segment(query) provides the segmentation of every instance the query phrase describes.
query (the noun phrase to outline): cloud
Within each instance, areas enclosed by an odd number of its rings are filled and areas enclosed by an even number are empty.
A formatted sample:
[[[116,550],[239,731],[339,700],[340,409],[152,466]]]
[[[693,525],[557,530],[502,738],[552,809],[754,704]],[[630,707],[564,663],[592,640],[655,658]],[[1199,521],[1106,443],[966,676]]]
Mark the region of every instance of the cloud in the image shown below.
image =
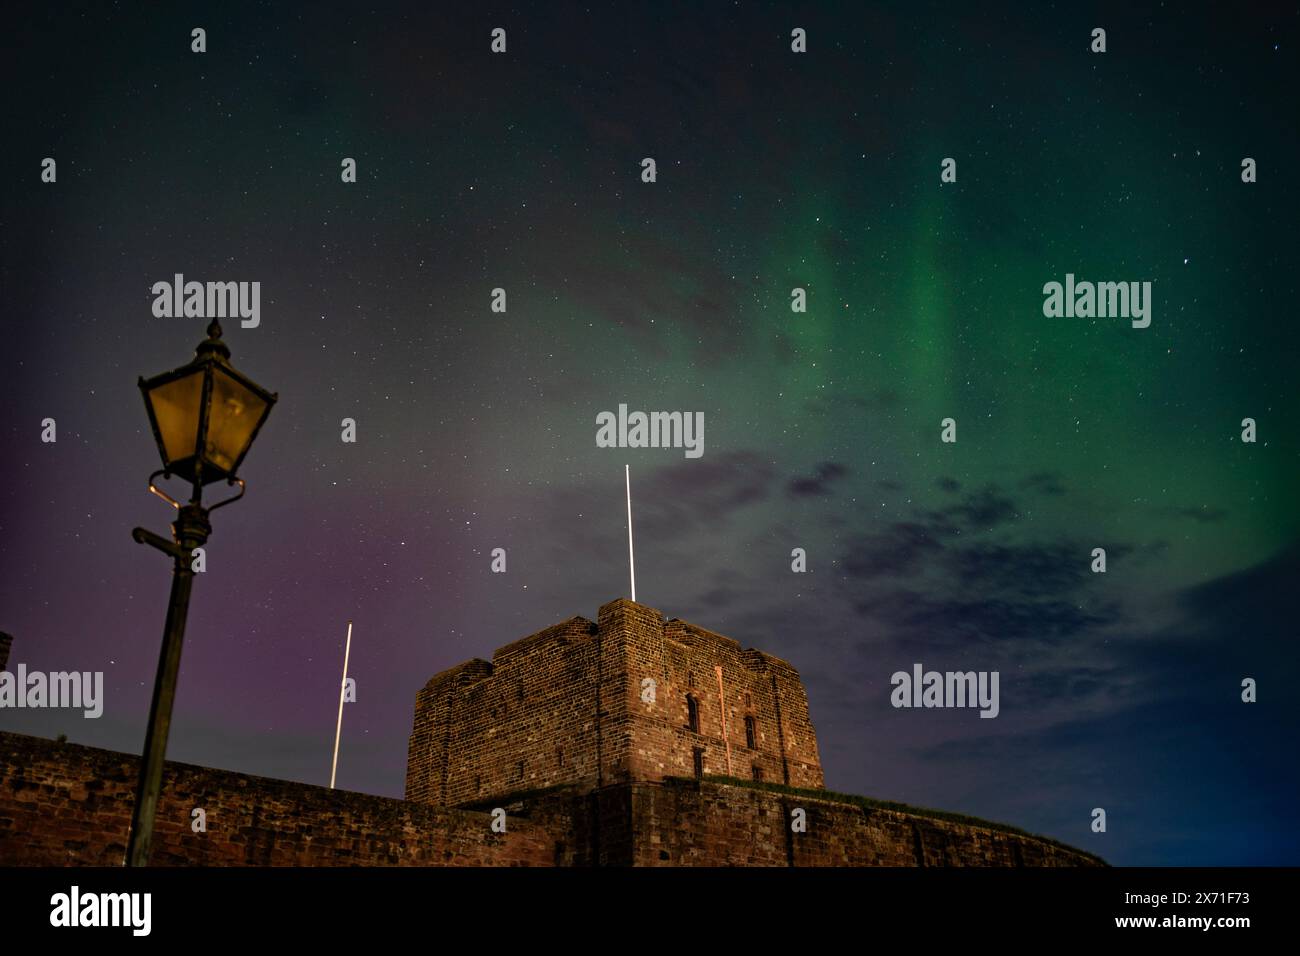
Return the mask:
[[[963,496],[959,502],[940,509],[919,512],[915,520],[895,522],[879,532],[852,538],[839,562],[851,577],[868,579],[884,576],[909,576],[923,571],[923,562],[936,562],[946,547],[952,547],[962,538],[990,530],[1020,515],[1020,508],[994,485]]]
[[[977,492],[965,495],[959,503],[928,513],[937,530],[966,531],[978,531],[987,530],[1019,516],[1020,510],[1013,500],[1005,495],[995,486],[990,485]]]
[[[705,457],[691,463],[689,467],[668,467],[659,469],[651,476],[641,504],[647,531],[656,529],[666,534],[678,534],[683,526],[694,524],[715,524],[726,521],[736,512],[767,499],[777,478],[773,467],[755,452],[733,452]]]
[[[830,486],[838,479],[847,475],[848,469],[840,463],[827,461],[818,465],[813,475],[793,478],[787,485],[787,494],[791,497],[801,497],[824,496],[830,494]]]
[[[1180,603],[1187,610],[1189,619],[1197,624],[1196,632],[1234,634],[1253,633],[1291,640],[1295,625],[1279,623],[1293,621],[1292,595],[1296,581],[1300,579],[1300,543],[1294,542],[1266,561],[1252,567],[1188,589],[1180,595]]]
[[[863,617],[888,625],[895,642],[912,647],[924,646],[963,649],[976,645],[1028,645],[1053,645],[1091,629],[1112,625],[1121,617],[1115,604],[1091,608],[1067,598],[1028,599],[1018,594],[999,594],[935,596],[931,590],[895,589],[858,602],[854,609]]]
[[[945,507],[917,512],[912,520],[894,522],[878,533],[857,536],[849,541],[838,562],[850,580],[852,610],[860,617],[877,622],[891,642],[911,646],[989,645],[1038,647],[1058,644],[1095,630],[1113,627],[1122,619],[1122,608],[1114,599],[1100,601],[1092,591],[1091,550],[1095,543],[1072,539],[1018,540],[1020,504],[999,485],[988,485]],[[1137,551],[1133,543],[1104,542],[1111,560]],[[954,479],[940,479],[940,488],[953,495],[961,487]],[[1037,490],[1051,485],[1045,475],[1027,483]]]
[[[1066,494],[1066,489],[1062,481],[1062,476],[1056,472],[1038,472],[1027,477],[1020,482],[1019,487],[1027,491],[1048,496],[1060,496]]]
[[[848,574],[857,578],[871,579],[886,576],[910,576],[922,570],[922,560],[941,551],[943,547],[931,527],[919,522],[899,522],[889,526],[884,532],[857,537],[839,561]]]
[[[945,556],[946,565],[951,571],[956,584],[964,590],[980,593],[1013,594],[1029,597],[1039,597],[1072,593],[1091,579],[1091,545],[1078,541],[1067,541],[1048,544],[1034,543],[1012,545],[988,542],[974,542],[969,546],[949,551]],[[1108,560],[1124,557],[1134,550],[1132,546],[1120,543],[1107,545]]]
[[[1164,507],[1155,509],[1155,513],[1168,517],[1189,519],[1204,524],[1220,522],[1229,514],[1224,508],[1212,508],[1203,505],[1199,508],[1189,507]]]

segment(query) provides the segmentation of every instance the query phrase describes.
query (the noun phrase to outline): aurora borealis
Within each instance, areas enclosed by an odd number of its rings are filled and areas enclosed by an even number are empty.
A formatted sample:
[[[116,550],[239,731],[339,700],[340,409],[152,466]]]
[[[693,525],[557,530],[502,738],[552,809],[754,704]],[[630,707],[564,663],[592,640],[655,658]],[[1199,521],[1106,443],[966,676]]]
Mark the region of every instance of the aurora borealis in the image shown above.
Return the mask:
[[[1294,162],[1297,12],[996,6],[963,13],[899,3],[836,12],[835,5],[635,5],[618,11],[335,7],[290,14],[235,2],[204,13],[32,10],[14,27],[6,127],[3,251],[5,345],[0,357],[0,628],[15,635],[11,667],[105,671],[105,712],[0,711],[0,728],[133,752],[141,746],[167,597],[167,563],[129,537],[135,524],[163,533],[171,514],[144,487],[158,460],[135,380],[186,362],[207,322],[152,314],[150,287],[173,277],[262,283],[259,327],[225,323],[234,366],[281,396],[243,469],[248,497],[214,515],[207,570],[195,583],[169,759],[326,784],[347,619],[358,700],[344,714],[339,786],[400,797],[415,691],[434,673],[628,593],[622,466],[631,464],[639,601],[789,660],[804,677],[829,788],[990,817],[1081,846],[1116,864],[1294,864],[1299,861],[1294,588],[1300,568]],[[1001,672],[1001,714],[892,709],[889,675],[913,666]],[[597,448],[596,415],[620,405],[703,413],[706,451]],[[1152,283],[1152,322],[1043,316],[1043,285],[1066,277]],[[489,30],[507,29],[508,53],[490,54]],[[208,52],[190,53],[191,27],[207,28]],[[1108,832],[1089,832],[1092,808],[1107,808]],[[1107,28],[1107,53],[1088,52],[1095,26]],[[807,29],[808,53],[789,51],[794,26]],[[1240,701],[1244,677],[1259,680],[1258,703]],[[791,573],[792,548],[807,549],[808,573]],[[44,156],[58,160],[57,183],[40,182]],[[1258,182],[1241,182],[1242,158],[1258,160]],[[357,183],[339,181],[344,157],[357,159]],[[342,418],[356,419],[358,442],[340,442]],[[807,289],[807,313],[790,311],[793,288]],[[956,159],[957,182],[939,182],[943,158]],[[492,289],[506,289],[507,312],[489,311]],[[657,182],[641,182],[642,158],[657,160]],[[1106,574],[1088,568],[1095,547],[1107,550]],[[488,568],[496,547],[508,551],[506,574]],[[952,417],[958,441],[940,442],[940,421]],[[58,442],[40,441],[44,418],[57,421]],[[1245,417],[1257,421],[1258,441],[1240,441]]]

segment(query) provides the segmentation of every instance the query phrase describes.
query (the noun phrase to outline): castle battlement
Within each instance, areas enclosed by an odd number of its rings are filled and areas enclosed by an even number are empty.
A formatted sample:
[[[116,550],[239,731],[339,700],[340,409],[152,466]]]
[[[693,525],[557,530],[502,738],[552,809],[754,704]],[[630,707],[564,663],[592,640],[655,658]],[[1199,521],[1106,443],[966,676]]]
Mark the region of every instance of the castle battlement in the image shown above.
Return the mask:
[[[797,671],[784,661],[677,618],[666,621],[659,610],[621,598],[600,607],[596,623],[578,616],[497,649],[490,662],[476,659],[437,674],[418,692],[408,755],[406,798],[436,805],[466,805],[520,791],[565,784],[591,788],[626,782],[658,782],[665,778],[721,774],[812,788],[825,785],[806,696]]]
[[[435,675],[417,693],[404,801],[170,762],[166,763],[153,862],[160,865],[683,866],[1060,866],[1105,865],[1090,854],[985,821],[868,802],[824,791],[816,740],[799,674],[785,661],[627,599],[602,606],[596,623],[577,616],[502,647],[488,660],[472,659]],[[0,857],[13,864],[107,866],[121,862],[140,769],[137,756],[0,732]],[[193,840],[189,812],[199,802],[221,806],[222,825]],[[728,772],[803,789],[756,787],[715,778]],[[796,837],[786,825],[794,799],[806,814],[807,830]],[[499,833],[484,808],[509,806],[510,828]],[[0,664],[9,638],[0,632]]]

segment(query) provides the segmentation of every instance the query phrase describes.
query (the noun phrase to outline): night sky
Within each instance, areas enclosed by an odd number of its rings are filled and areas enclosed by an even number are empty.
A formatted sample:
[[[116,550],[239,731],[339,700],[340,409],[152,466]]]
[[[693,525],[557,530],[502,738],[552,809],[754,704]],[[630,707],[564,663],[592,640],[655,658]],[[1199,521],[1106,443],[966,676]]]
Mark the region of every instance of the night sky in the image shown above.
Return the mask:
[[[338,786],[401,797],[415,692],[434,673],[628,593],[623,465],[631,464],[639,600],[790,661],[804,676],[829,788],[984,816],[1064,840],[1119,864],[1300,864],[1295,588],[1300,577],[1296,180],[1297,9],[1215,4],[1192,14],[1120,5],[978,5],[978,13],[902,4],[549,6],[277,7],[223,2],[197,12],[95,5],[32,7],[6,27],[0,374],[0,628],[16,636],[10,668],[105,671],[105,712],[0,710],[0,728],[137,753],[142,744],[168,595],[169,561],[129,537],[136,524],[164,534],[173,512],[145,489],[159,460],[135,381],[187,362],[207,320],[153,316],[155,281],[261,281],[261,326],[224,322],[233,365],[281,397],[245,463],[246,499],[214,514],[206,573],[196,577],[168,758],[316,784],[328,784],[346,620],[356,621],[350,662],[359,700],[345,711]],[[1001,672],[1001,715],[890,707],[890,675],[912,667]],[[705,413],[704,454],[596,448],[596,413],[628,407]],[[1152,282],[1152,322],[1043,316],[1044,283],[1088,280]],[[807,549],[808,574],[790,572],[793,547]],[[790,52],[792,28],[807,29],[808,53]],[[1242,678],[1258,679],[1258,703],[1241,702]],[[189,51],[194,26],[206,28],[208,53]],[[1241,182],[1242,157],[1258,161],[1258,183]],[[357,159],[358,182],[340,182],[342,158]],[[790,311],[793,287],[808,289],[807,313]],[[1107,549],[1107,573],[1089,571],[1093,547]],[[1107,809],[1107,833],[1090,832],[1092,808]],[[939,182],[944,157],[957,159],[957,183]],[[1088,51],[1096,26],[1107,29],[1107,53]],[[507,549],[507,573],[489,571],[494,547]],[[488,50],[496,26],[507,30],[507,54]],[[40,182],[44,156],[57,160],[57,183]],[[943,418],[957,420],[957,443],[939,441]],[[340,441],[342,418],[357,420],[357,443]],[[656,159],[658,182],[641,182],[642,158]],[[507,290],[507,313],[489,310],[494,287]],[[1241,442],[1244,417],[1257,420],[1258,442]],[[44,418],[57,420],[57,443],[40,441]]]

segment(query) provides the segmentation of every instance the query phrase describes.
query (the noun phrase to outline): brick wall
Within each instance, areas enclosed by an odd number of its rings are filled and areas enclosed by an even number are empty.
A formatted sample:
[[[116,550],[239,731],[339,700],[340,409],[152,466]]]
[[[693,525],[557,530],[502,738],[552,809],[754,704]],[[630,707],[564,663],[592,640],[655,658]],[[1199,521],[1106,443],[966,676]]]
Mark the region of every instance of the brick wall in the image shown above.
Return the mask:
[[[508,819],[506,834],[492,834],[489,814],[425,806],[391,799],[170,762],[165,769],[151,858],[154,865],[555,865],[558,843],[544,826]],[[123,859],[138,772],[137,756],[0,732],[0,865],[121,865]],[[193,833],[191,810],[199,806],[206,811],[207,833]]]
[[[818,789],[824,783],[806,695],[796,670],[783,661],[677,619],[665,622],[659,610],[622,599],[601,606],[597,623],[576,617],[497,650],[492,661],[474,660],[435,676],[417,695],[405,791],[408,799],[443,805],[460,805],[522,790],[570,783],[589,788],[694,773],[697,757],[704,773],[728,773]],[[655,681],[654,700],[643,699],[644,680]],[[697,730],[690,729],[688,698],[694,701]]]
[[[508,813],[506,834],[491,833],[489,813],[431,806],[170,762],[166,768],[152,857],[156,865],[240,865],[675,866],[680,865],[795,866],[1070,866],[1099,864],[1094,857],[1027,836],[916,815],[694,780],[622,783],[593,790],[572,786],[500,801]],[[0,732],[0,865],[121,865],[139,764],[135,756]],[[790,810],[797,805],[807,811],[808,832],[790,833]],[[206,809],[208,833],[191,832],[191,809]]]
[[[929,817],[694,780],[632,786],[632,864],[642,866],[994,866],[1079,866],[1106,865],[1096,857],[1029,836]],[[806,810],[806,833],[791,832],[791,811],[797,807]]]
[[[669,776],[694,776],[696,750],[700,751],[702,773],[752,778],[757,771],[765,781],[818,789],[825,785],[807,698],[797,671],[786,662],[757,650],[745,650],[734,640],[677,619],[664,622],[658,611],[620,600],[601,609],[601,628],[620,635],[627,654],[621,665],[629,678],[626,705],[631,716],[632,780],[657,781]],[[656,681],[656,702],[642,701],[641,681],[648,677]],[[695,701],[698,731],[690,730],[688,697]],[[720,688],[717,667],[723,668]]]
[[[615,749],[601,735],[610,732],[598,711],[601,672],[610,668],[594,624],[577,616],[496,651],[492,662],[472,660],[435,676],[417,694],[413,730],[410,738],[405,792],[407,799],[440,805],[467,804],[490,796],[572,782],[596,787],[614,770]]]

